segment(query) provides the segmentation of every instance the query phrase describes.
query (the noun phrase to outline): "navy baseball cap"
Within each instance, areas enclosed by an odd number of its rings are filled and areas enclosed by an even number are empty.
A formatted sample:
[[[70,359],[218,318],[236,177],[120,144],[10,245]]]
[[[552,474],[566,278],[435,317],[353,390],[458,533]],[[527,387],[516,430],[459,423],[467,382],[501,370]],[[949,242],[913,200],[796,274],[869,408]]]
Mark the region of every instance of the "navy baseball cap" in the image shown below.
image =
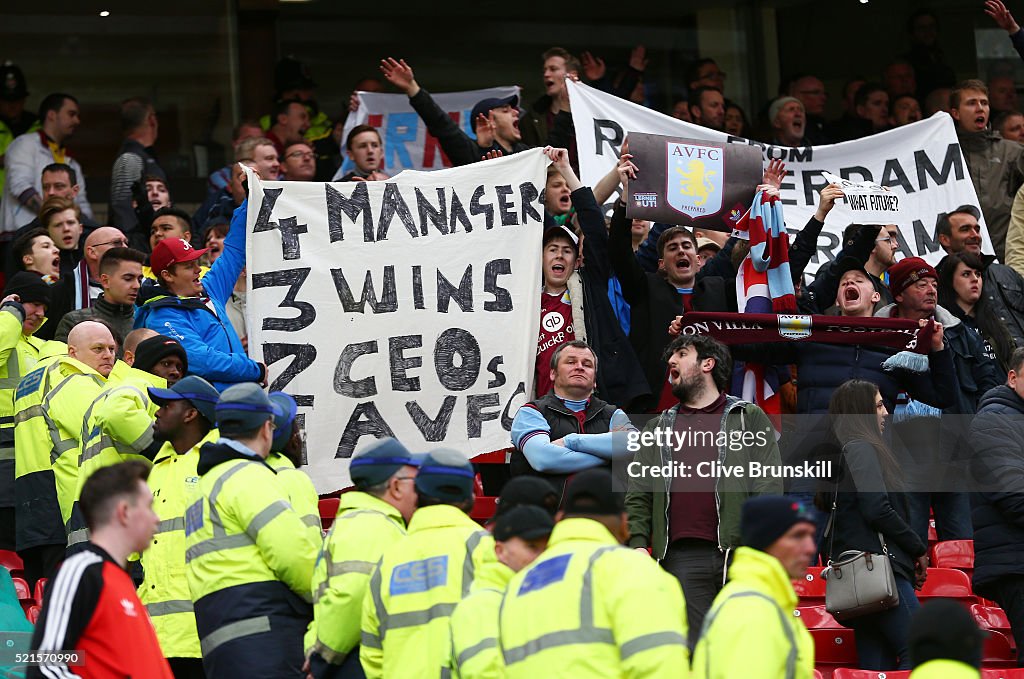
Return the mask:
[[[428,454],[421,465],[415,481],[415,486],[418,493],[449,502],[463,502],[472,498],[475,475],[472,465],[463,454],[455,450],[441,448]]]
[[[396,439],[388,437],[380,440],[370,447],[354,456],[351,461],[349,469],[352,481],[364,487],[374,486],[384,482],[392,476],[403,466],[409,466],[420,467],[425,455],[411,453],[405,446]]]
[[[470,122],[475,126],[475,121],[480,114],[486,115],[493,109],[508,105],[518,108],[519,97],[515,95],[503,98],[487,98],[476,103],[472,110],[470,118]]]
[[[492,533],[496,542],[505,542],[515,537],[525,540],[533,540],[551,535],[554,525],[553,518],[549,513],[540,507],[532,505],[518,505],[498,516]]]
[[[275,428],[272,446],[272,450],[281,451],[292,435],[292,426],[297,414],[297,403],[291,395],[278,391],[269,393],[270,401],[277,406],[280,412],[275,414]]]
[[[215,387],[200,376],[191,375],[181,379],[170,388],[163,388],[149,387],[147,391],[152,401],[161,406],[165,405],[169,402],[179,400],[188,400],[212,426],[216,423],[215,408],[221,396]]]
[[[222,435],[227,436],[249,432],[258,428],[265,422],[277,416],[280,411],[257,383],[240,383],[230,387],[223,392],[215,408],[217,425]]]

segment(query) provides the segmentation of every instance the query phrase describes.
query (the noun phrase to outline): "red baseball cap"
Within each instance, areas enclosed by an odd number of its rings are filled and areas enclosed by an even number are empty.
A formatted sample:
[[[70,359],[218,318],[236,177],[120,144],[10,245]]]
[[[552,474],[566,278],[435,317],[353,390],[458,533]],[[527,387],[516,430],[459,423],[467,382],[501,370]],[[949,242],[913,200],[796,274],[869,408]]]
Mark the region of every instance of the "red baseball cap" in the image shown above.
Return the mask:
[[[208,248],[196,249],[186,240],[179,238],[165,238],[156,245],[150,257],[151,268],[155,275],[175,264],[192,261],[198,259],[207,252]]]

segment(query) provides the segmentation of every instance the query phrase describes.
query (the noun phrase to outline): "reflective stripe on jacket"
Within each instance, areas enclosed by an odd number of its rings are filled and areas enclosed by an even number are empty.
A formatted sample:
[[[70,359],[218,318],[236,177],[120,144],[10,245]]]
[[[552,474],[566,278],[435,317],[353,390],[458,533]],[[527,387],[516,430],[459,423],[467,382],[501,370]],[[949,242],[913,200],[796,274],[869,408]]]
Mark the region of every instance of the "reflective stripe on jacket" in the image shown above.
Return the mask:
[[[499,616],[499,640],[507,676],[511,679],[535,679],[542,676],[602,679],[606,677],[685,677],[689,666],[685,604],[679,582],[645,554],[619,545],[608,529],[594,520],[570,517],[555,525],[546,552],[511,580],[504,596]]]
[[[793,613],[798,601],[787,573],[776,558],[758,550],[742,547],[736,550],[733,562],[729,569],[729,581],[715,599],[704,621],[704,626],[693,656],[693,679],[729,679],[736,677],[755,679],[812,679],[814,672],[814,646],[812,638],[804,624]]]
[[[476,575],[470,594],[457,605],[451,617],[452,651],[453,676],[463,679],[500,679],[505,676],[504,665],[498,645],[498,618],[501,602],[506,588],[514,573],[509,567],[495,560],[484,564]]]
[[[407,537],[385,550],[379,566],[372,576],[363,606],[361,629],[360,659],[368,679],[383,677],[441,677],[450,675],[450,654],[451,646],[449,618],[457,603],[468,593],[476,571],[482,564],[495,559],[493,538],[461,510],[451,505],[436,505],[417,509],[410,522]]]
[[[307,637],[306,647],[319,655],[330,665],[341,665],[348,654],[357,649],[360,639],[360,630],[363,601],[371,576],[385,549],[402,539],[406,533],[404,520],[398,510],[389,503],[363,492],[353,491],[342,494],[336,518],[326,538],[315,568],[312,583],[314,622]]]
[[[213,429],[191,449],[179,455],[169,442],[165,442],[155,459],[148,481],[154,496],[154,510],[161,521],[150,547],[140,555],[145,577],[138,589],[139,597],[149,613],[163,652],[168,657],[201,657],[199,640],[186,571],[185,554],[186,550],[185,512],[199,497],[197,466],[200,446],[219,439],[218,431]]]
[[[68,356],[60,356],[53,362],[30,373],[20,382],[15,399],[16,479],[15,483],[17,536],[18,549],[41,545],[66,543],[64,525],[70,513],[78,475],[78,451],[85,411],[104,387],[105,379],[90,367]],[[54,528],[54,521],[60,524],[60,538]]]

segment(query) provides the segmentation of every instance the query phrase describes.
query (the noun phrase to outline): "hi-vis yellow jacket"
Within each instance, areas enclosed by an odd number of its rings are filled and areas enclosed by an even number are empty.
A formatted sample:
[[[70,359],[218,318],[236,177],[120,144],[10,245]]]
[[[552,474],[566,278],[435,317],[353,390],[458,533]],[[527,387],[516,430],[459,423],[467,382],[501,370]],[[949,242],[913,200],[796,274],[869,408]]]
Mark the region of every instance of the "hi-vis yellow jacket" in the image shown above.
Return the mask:
[[[200,447],[219,438],[218,430],[213,429],[191,449],[179,455],[169,442],[165,442],[155,458],[147,481],[154,496],[154,510],[160,519],[159,527],[150,546],[140,557],[145,578],[137,591],[140,599],[147,609],[165,657],[201,658],[200,645],[186,571],[185,511],[199,499],[199,477],[197,471]]]
[[[385,550],[379,566],[373,575],[363,605],[360,654],[361,663],[368,679],[383,677],[442,677],[450,673],[451,644],[449,618],[457,603],[469,592],[476,570],[486,562],[495,559],[493,538],[460,509],[446,504],[419,508],[410,520],[407,537]]]
[[[316,564],[312,582],[314,620],[306,639],[306,648],[318,654],[329,665],[341,665],[349,653],[358,650],[363,602],[372,573],[385,550],[406,536],[405,523],[399,511],[389,503],[363,492],[351,491],[342,494],[337,514]]]
[[[154,442],[153,429],[157,407],[148,397],[147,387],[167,388],[164,378],[133,368],[118,360],[108,378],[106,388],[89,406],[83,420],[83,437],[79,451],[79,472],[72,513],[66,522],[68,533],[68,546],[88,540],[88,532],[77,505],[84,483],[98,469],[132,459],[152,463],[152,457],[159,449],[159,444]]]
[[[504,595],[499,620],[500,645],[508,679],[535,679],[541,676],[582,678],[629,677],[687,677],[689,660],[686,644],[687,626],[683,595],[678,581],[647,555],[619,545],[609,530],[596,521],[574,517],[555,524],[546,552],[512,579]]]
[[[14,506],[15,452],[15,417],[14,405],[16,389],[21,379],[35,368],[46,341],[22,334],[24,317],[17,305],[10,304],[0,307],[0,507],[9,508]]]
[[[730,679],[734,677],[748,677],[752,679],[812,679],[814,667],[814,649],[812,637],[802,622],[793,613],[798,600],[789,578],[779,561],[766,553],[742,546],[736,550],[733,562],[729,569],[729,581],[715,599],[705,618],[701,636],[693,655],[693,677],[703,679]]]
[[[453,676],[463,679],[501,679],[505,676],[504,665],[498,645],[498,619],[501,602],[507,586],[515,572],[497,560],[483,565],[477,573],[470,592],[456,607],[451,618]]]
[[[304,471],[295,467],[291,460],[279,453],[271,452],[267,459],[267,464],[277,472],[277,479],[285,490],[292,508],[299,514],[303,522],[309,529],[310,534],[319,546],[323,540],[323,534],[319,514],[319,498],[314,485],[308,474]]]
[[[62,356],[44,367],[38,367],[24,378],[19,385],[15,399],[16,479],[15,483],[17,544],[19,549],[46,544],[66,544],[65,521],[70,514],[78,477],[78,454],[85,412],[107,383],[105,378],[87,365],[69,356]]]
[[[296,635],[293,649],[301,664],[303,636],[312,617],[310,582],[320,544],[314,541],[298,514],[292,509],[274,471],[254,453],[227,438],[201,447],[198,467],[200,497],[186,511],[186,569],[204,661],[213,675],[220,676],[244,653],[250,663],[262,662],[268,669],[288,663],[292,633]]]

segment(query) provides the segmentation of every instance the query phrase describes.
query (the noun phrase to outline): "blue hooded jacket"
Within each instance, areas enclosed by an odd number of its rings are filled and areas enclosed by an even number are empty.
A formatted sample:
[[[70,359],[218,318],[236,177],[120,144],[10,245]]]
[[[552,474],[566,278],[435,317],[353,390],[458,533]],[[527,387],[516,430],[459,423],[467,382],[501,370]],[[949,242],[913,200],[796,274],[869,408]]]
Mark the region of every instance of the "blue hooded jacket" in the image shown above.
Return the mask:
[[[245,265],[246,255],[246,202],[234,212],[228,235],[225,239],[222,252],[202,280],[203,287],[216,312],[210,309],[201,297],[177,297],[162,286],[146,282],[139,294],[134,327],[151,329],[178,340],[188,353],[189,373],[205,378],[221,391],[235,383],[260,381],[263,376],[263,368],[257,362],[249,358],[229,320],[225,304],[230,298],[236,281]]]

